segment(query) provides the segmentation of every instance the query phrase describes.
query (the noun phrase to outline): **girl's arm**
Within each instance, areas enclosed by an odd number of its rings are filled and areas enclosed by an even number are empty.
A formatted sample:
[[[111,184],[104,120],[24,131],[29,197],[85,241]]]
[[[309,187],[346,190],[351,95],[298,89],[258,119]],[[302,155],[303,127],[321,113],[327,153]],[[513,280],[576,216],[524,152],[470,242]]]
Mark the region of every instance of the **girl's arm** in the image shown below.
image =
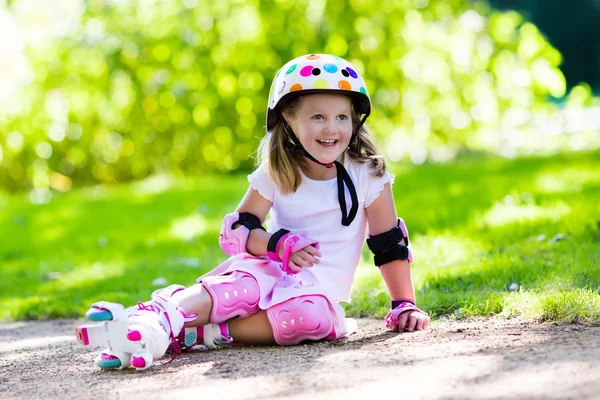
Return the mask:
[[[245,195],[236,209],[237,213],[247,212],[252,214],[259,218],[261,224],[263,224],[272,206],[271,202],[260,195],[259,192],[250,186]],[[266,232],[261,229],[251,229],[246,246],[246,250],[251,254],[257,256],[262,256],[267,255],[267,245],[272,234]]]
[[[428,327],[430,320],[429,316],[414,306],[416,302],[409,261],[395,260],[380,266],[380,270],[388,288],[392,300],[409,300],[413,305],[405,306],[409,303],[402,303],[390,311],[386,317],[386,326],[395,331],[407,331],[422,330]],[[366,210],[371,235],[376,235],[389,231],[397,225],[397,218],[390,184],[387,183],[377,198]]]
[[[394,261],[381,265],[380,270],[386,284],[392,300],[409,300],[415,303],[415,297],[409,261],[395,260]],[[397,223],[397,217],[391,188],[389,183],[386,183],[381,193],[366,210],[370,235],[377,235],[388,231],[395,227]]]
[[[245,212],[253,214],[259,219],[261,224],[263,224],[269,211],[273,203],[261,196],[257,190],[249,187],[248,191],[238,206],[236,212],[240,213]],[[297,273],[303,266],[311,267],[320,262],[317,257],[321,257],[321,252],[311,245],[290,254],[288,268]],[[259,229],[251,229],[246,245],[246,251],[251,254],[257,256],[263,256],[267,255],[267,246],[272,234]],[[279,257],[283,258],[283,246],[280,247]]]

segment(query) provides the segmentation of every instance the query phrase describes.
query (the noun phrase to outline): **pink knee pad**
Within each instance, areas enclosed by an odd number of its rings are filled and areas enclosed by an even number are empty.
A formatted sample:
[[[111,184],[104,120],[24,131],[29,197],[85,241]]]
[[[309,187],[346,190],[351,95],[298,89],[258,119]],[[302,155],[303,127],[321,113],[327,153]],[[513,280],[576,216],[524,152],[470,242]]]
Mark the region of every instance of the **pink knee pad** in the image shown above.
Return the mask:
[[[203,285],[210,295],[213,303],[210,318],[211,323],[218,324],[236,317],[245,318],[259,311],[258,303],[260,298],[259,293],[259,287],[255,277],[245,272],[235,271],[226,275],[220,275],[207,277],[202,280]]]
[[[291,299],[272,307],[267,310],[267,314],[273,330],[275,341],[281,345],[294,345],[299,343],[304,340],[319,340],[325,338],[333,341],[336,337],[336,333],[334,327],[334,318],[331,313],[327,299],[320,295],[306,295]]]

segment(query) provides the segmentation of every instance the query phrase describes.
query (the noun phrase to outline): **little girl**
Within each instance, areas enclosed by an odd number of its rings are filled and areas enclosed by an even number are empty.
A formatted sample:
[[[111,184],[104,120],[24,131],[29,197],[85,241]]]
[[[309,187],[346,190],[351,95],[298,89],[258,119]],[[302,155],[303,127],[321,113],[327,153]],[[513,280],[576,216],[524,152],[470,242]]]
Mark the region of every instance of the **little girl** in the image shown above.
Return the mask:
[[[139,370],[148,368],[171,347],[176,355],[181,349],[203,344],[209,347],[230,343],[294,345],[306,340],[335,340],[356,331],[356,322],[346,318],[340,302],[349,300],[351,287],[369,225],[367,243],[382,274],[392,299],[391,310],[385,318],[387,327],[395,331],[410,331],[427,329],[429,316],[416,306],[410,268],[411,257],[407,230],[402,219],[397,218],[391,188],[394,176],[387,172],[385,161],[376,148],[370,133],[364,123],[371,111],[371,103],[363,78],[350,63],[339,57],[322,54],[312,54],[294,59],[280,69],[271,85],[266,122],[267,133],[259,148],[260,167],[248,177],[250,186],[235,212],[224,217],[219,240],[222,250],[232,257],[199,279],[197,284],[188,288],[176,285],[154,292],[151,301],[126,309],[118,303],[96,302],[86,314],[89,319],[104,323],[77,327],[76,335],[81,344],[106,346],[95,362],[101,368],[124,368],[131,366]],[[266,230],[261,226],[270,212]]]

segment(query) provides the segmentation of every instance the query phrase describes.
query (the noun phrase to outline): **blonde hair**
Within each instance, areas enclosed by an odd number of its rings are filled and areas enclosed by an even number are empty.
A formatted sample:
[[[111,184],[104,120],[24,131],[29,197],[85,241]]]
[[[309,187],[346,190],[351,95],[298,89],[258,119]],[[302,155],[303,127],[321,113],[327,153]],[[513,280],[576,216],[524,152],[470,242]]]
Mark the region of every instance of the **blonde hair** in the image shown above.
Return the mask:
[[[268,176],[274,181],[282,193],[294,193],[301,184],[300,165],[304,162],[303,157],[292,151],[293,142],[289,133],[285,128],[281,118],[271,131],[262,139],[257,152],[257,167],[266,163]],[[364,164],[368,163],[372,169],[371,175],[382,176],[386,171],[387,167],[384,159],[377,149],[371,133],[367,126],[363,124],[358,131],[353,142],[343,155]],[[282,112],[293,115],[301,105],[304,96],[297,96],[284,106]],[[360,122],[360,116],[352,109],[352,120],[354,130]]]

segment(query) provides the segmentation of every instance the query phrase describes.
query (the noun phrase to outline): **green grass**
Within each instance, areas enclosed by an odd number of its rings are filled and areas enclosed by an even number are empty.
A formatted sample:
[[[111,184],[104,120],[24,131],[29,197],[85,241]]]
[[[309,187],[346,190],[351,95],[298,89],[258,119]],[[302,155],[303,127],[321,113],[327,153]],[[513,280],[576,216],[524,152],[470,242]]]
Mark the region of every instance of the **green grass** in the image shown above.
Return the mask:
[[[520,316],[546,321],[598,321],[600,315],[600,152],[562,154],[551,158],[501,159],[466,159],[443,165],[400,166],[391,168],[397,174],[394,191],[398,213],[407,221],[416,257],[413,274],[419,305],[436,316],[447,315],[458,318],[479,315]],[[95,187],[77,190],[67,194],[54,194],[50,204],[33,205],[26,194],[12,195],[0,194],[0,320],[74,317],[83,315],[89,304],[100,299],[130,304],[147,299],[156,286],[151,283],[159,277],[170,283],[192,284],[195,278],[226,259],[216,242],[222,216],[234,209],[247,187],[245,174],[171,180],[166,177],[155,177],[145,181],[111,188]],[[348,313],[355,316],[383,316],[389,304],[389,296],[367,249],[358,271],[352,303],[346,306]]]

